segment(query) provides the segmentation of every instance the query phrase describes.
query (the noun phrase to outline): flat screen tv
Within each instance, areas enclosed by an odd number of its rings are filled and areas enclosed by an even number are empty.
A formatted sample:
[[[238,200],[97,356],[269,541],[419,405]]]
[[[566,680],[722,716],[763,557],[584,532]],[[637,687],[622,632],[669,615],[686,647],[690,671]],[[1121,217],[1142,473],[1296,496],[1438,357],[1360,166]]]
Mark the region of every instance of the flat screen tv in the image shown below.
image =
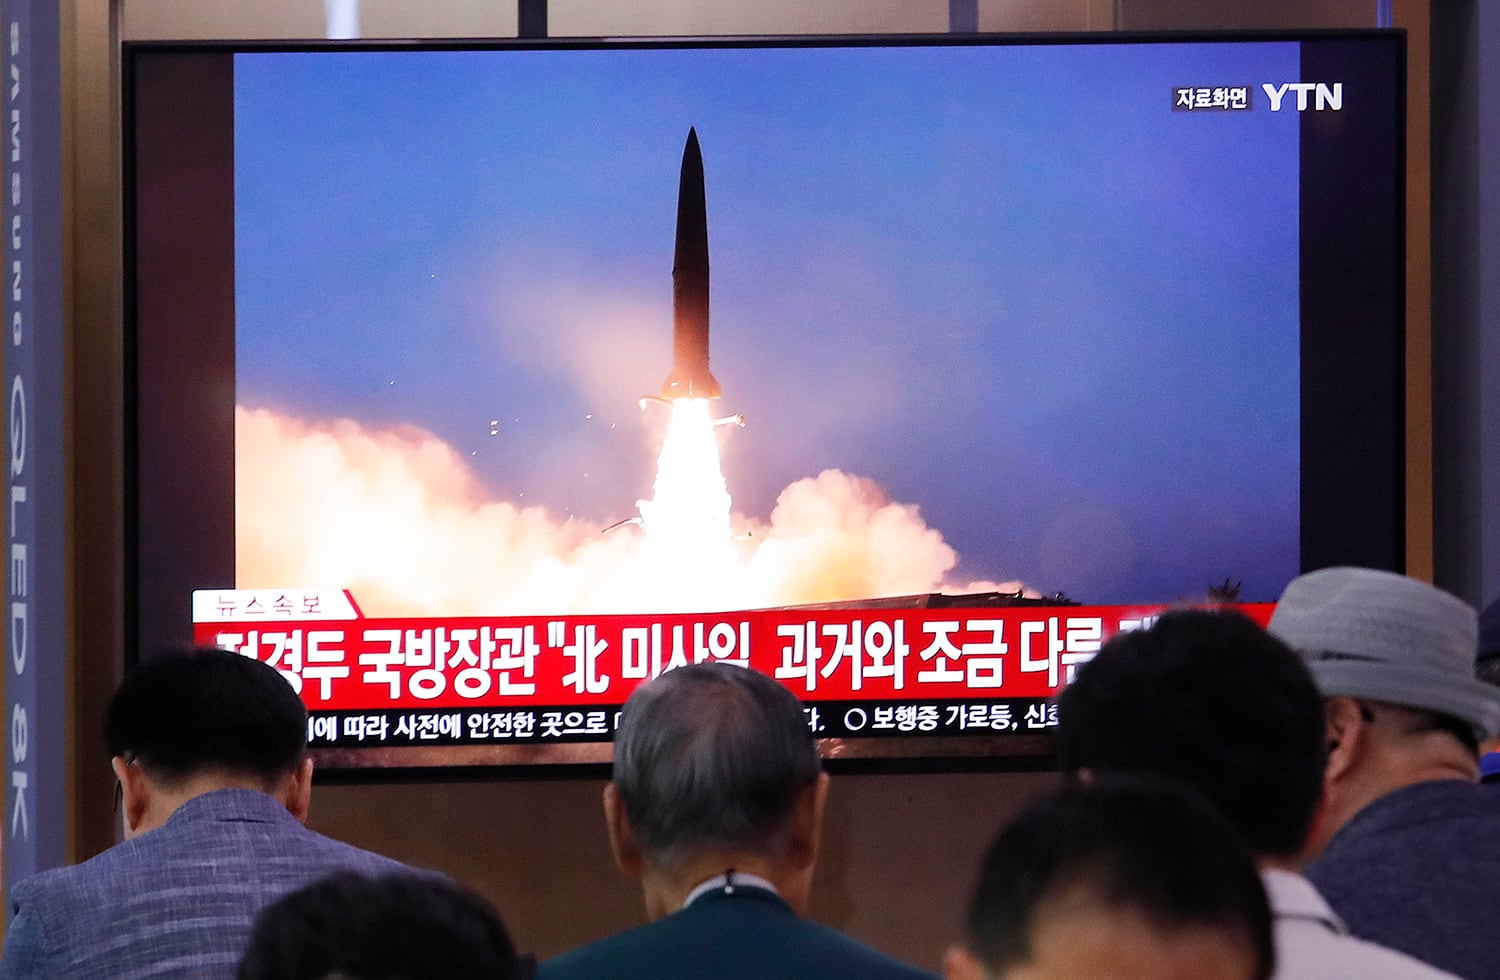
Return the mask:
[[[1404,36],[1369,32],[1289,36],[871,37],[306,46],[131,44],[125,54],[131,657],[173,642],[216,643],[274,663],[310,704],[309,738],[325,769],[484,767],[606,762],[617,711],[635,685],[680,664],[715,659],[771,673],[798,694],[831,759],[1038,760],[1049,750],[1050,697],[1108,636],[1179,602],[1238,601],[1257,617],[1298,572],[1339,562],[1401,569],[1403,546]]]

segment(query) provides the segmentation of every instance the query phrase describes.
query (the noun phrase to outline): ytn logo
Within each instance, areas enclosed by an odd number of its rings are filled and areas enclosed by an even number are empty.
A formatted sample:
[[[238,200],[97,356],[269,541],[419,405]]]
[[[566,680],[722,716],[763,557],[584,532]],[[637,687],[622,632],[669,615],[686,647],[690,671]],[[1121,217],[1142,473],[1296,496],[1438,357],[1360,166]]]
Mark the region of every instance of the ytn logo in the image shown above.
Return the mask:
[[[1310,94],[1316,111],[1330,110],[1335,111],[1341,110],[1343,99],[1343,83],[1286,83],[1277,88],[1270,83],[1263,83],[1262,88],[1270,101],[1270,109],[1274,112],[1281,111],[1284,99],[1289,93],[1296,92],[1296,109],[1299,113],[1309,109]]]

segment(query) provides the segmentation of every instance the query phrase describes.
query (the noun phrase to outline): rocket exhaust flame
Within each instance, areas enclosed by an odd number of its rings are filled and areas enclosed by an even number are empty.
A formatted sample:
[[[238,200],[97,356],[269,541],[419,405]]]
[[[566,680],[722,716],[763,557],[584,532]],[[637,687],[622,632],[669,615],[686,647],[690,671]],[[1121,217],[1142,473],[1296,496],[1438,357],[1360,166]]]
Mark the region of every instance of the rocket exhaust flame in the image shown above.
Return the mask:
[[[674,401],[668,431],[660,452],[652,499],[638,501],[643,533],[641,556],[653,573],[672,585],[674,594],[684,598],[690,593],[689,609],[723,595],[735,564],[730,525],[731,500],[722,472],[715,429],[706,398],[682,398]]]

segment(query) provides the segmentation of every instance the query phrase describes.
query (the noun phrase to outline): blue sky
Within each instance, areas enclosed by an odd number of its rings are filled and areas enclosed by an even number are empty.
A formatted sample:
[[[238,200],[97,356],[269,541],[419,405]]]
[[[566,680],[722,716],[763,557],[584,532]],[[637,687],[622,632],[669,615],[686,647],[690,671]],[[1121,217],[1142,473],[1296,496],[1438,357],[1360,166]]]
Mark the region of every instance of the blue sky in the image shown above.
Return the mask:
[[[723,438],[725,472],[737,510],[764,519],[784,486],[831,466],[876,479],[893,499],[913,503],[960,554],[959,578],[1016,578],[1093,603],[1175,599],[1229,576],[1247,581],[1247,597],[1271,599],[1298,569],[1298,117],[1257,106],[1247,113],[1172,113],[1172,87],[1296,80],[1300,61],[1296,44],[1266,44],[237,54],[235,67],[238,401],[310,418],[352,417],[371,425],[418,424],[463,452],[495,499],[525,499],[602,525],[629,515],[649,490],[661,420],[637,410],[635,396],[658,390],[670,366],[671,270],[678,167],[688,126],[696,126],[704,152],[712,273],[712,365],[724,391],[721,408],[750,418]]]

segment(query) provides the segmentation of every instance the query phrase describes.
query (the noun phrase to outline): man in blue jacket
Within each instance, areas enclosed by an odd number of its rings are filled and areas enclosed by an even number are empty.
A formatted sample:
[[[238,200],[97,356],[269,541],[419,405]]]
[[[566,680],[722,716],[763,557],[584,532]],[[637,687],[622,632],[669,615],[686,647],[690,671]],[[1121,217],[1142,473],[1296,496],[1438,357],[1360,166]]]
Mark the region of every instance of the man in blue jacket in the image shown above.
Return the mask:
[[[302,826],[309,806],[312,763],[305,755],[306,713],[302,702],[276,670],[255,660],[221,650],[200,650],[149,658],[128,674],[110,705],[105,733],[121,792],[126,841],[81,864],[44,872],[16,885],[0,969],[0,978],[233,978],[257,912],[271,902],[338,869],[374,875],[404,868],[397,862],[318,835]]]
[[[1309,866],[1306,874],[1354,934],[1410,954],[1468,980],[1500,980],[1491,918],[1500,900],[1500,787],[1479,785],[1478,744],[1500,730],[1500,690],[1476,678],[1477,616],[1465,602],[1428,584],[1388,572],[1357,568],[1328,568],[1303,575],[1286,586],[1268,629],[1303,655],[1323,697],[1327,754],[1324,804],[1311,850],[1326,842],[1320,858]]]
[[[672,980],[676,978],[838,978],[842,980],[918,980],[929,976],[805,918],[828,784],[800,704],[790,692],[765,675],[740,667],[706,663],[671,670],[637,690],[626,704],[616,737],[613,779],[603,794],[607,829],[618,866],[641,882],[649,924],[543,962],[538,980]]]

